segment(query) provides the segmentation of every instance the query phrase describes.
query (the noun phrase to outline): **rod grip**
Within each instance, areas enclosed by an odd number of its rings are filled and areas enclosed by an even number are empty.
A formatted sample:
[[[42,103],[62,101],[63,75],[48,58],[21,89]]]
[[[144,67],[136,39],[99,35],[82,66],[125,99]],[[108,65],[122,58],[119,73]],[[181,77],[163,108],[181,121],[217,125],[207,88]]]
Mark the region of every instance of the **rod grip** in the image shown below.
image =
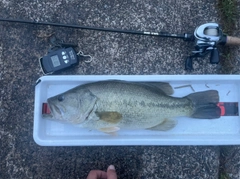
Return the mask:
[[[226,45],[240,45],[240,38],[237,37],[227,36]]]

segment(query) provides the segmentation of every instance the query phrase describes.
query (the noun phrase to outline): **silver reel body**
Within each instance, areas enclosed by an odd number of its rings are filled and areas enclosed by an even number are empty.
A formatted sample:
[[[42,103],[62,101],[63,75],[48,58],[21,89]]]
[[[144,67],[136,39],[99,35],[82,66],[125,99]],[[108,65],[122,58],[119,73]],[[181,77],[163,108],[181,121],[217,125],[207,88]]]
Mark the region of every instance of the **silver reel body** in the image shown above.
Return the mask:
[[[201,41],[212,42],[217,42],[221,39],[222,33],[222,31],[217,23],[208,23],[204,24],[196,28],[194,34],[195,38]]]
[[[185,64],[185,68],[186,70],[190,70],[193,69],[192,66],[192,59],[195,57],[203,57],[209,53],[211,53],[210,59],[210,63],[212,64],[216,64],[219,63],[219,53],[217,47],[217,45],[223,43],[222,40],[224,36],[222,32],[222,30],[217,23],[205,23],[207,24],[203,24],[196,28],[194,32],[195,44],[195,49],[196,50],[192,51],[192,55],[188,57]]]
[[[209,51],[213,50],[220,41],[222,37],[222,31],[217,23],[206,23],[196,28],[194,33],[195,41],[195,47],[196,51],[193,51],[193,54],[197,54],[201,56],[203,55],[204,56],[207,51]]]

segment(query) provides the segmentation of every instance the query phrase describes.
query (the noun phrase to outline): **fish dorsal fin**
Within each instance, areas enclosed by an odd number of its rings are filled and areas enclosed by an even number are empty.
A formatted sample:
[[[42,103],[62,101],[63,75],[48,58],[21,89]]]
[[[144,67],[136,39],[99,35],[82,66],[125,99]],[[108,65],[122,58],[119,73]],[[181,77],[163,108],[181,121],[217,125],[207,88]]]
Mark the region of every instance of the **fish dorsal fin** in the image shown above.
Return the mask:
[[[171,95],[175,92],[174,91],[172,87],[169,83],[165,82],[133,82],[121,80],[107,80],[111,82],[124,83],[136,84],[144,87],[149,87],[147,88],[156,91],[154,92],[159,92],[163,93],[167,95]]]
[[[169,83],[163,82],[145,82],[140,84],[143,84],[155,90],[162,92],[167,95],[168,95],[168,96],[173,94],[174,92],[174,91],[172,87]]]
[[[107,133],[113,133],[121,129],[118,127],[105,127],[103,128],[99,128],[100,131]]]
[[[122,120],[122,114],[118,112],[112,111],[105,111],[101,112],[96,112],[96,114],[100,119],[101,120],[105,121],[106,122],[115,124]]]
[[[166,131],[171,129],[175,127],[177,123],[175,120],[166,118],[163,122],[157,125],[150,128],[147,128],[147,130],[160,131]]]

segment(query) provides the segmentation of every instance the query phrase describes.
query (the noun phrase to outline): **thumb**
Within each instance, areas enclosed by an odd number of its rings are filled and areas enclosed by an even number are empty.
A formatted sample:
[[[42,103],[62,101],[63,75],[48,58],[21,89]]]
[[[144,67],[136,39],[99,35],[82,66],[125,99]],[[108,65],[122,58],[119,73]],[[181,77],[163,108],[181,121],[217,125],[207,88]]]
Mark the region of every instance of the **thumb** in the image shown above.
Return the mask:
[[[107,179],[117,179],[117,176],[114,165],[110,165],[107,170]]]

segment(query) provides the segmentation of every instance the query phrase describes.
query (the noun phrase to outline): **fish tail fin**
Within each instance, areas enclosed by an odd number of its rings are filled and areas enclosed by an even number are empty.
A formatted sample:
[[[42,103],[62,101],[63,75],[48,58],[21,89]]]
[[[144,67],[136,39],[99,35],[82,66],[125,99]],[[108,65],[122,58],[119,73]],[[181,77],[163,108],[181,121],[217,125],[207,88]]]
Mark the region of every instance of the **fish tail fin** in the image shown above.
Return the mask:
[[[191,100],[193,104],[194,110],[195,110],[191,117],[195,118],[206,119],[210,119],[219,118],[221,115],[221,110],[217,105],[217,104],[219,101],[219,96],[218,91],[214,90],[209,90],[207,91],[194,93],[187,96],[187,98]]]

